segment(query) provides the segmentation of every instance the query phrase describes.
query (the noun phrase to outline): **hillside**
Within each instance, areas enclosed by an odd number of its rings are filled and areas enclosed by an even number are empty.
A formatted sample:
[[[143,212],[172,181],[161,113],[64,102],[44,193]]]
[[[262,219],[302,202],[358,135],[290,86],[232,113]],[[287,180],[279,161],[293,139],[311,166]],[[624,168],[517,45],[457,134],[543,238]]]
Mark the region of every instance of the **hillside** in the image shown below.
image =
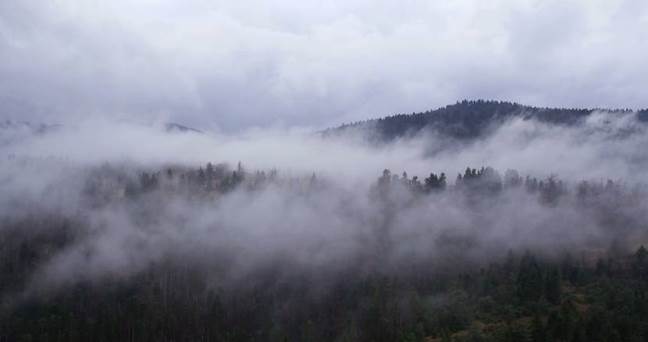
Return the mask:
[[[434,110],[409,114],[398,114],[382,118],[356,122],[325,130],[323,136],[335,136],[348,134],[352,132],[365,134],[368,139],[374,142],[387,142],[400,138],[413,136],[424,131],[433,131],[448,137],[459,139],[471,139],[483,136],[503,122],[514,117],[519,117],[525,119],[534,119],[542,122],[559,125],[572,125],[578,123],[597,110],[601,110],[614,113],[630,113],[630,109],[589,109],[567,108],[545,108],[522,105],[517,103],[481,100],[470,101],[466,100]],[[648,121],[648,110],[640,110],[637,115],[642,122]]]

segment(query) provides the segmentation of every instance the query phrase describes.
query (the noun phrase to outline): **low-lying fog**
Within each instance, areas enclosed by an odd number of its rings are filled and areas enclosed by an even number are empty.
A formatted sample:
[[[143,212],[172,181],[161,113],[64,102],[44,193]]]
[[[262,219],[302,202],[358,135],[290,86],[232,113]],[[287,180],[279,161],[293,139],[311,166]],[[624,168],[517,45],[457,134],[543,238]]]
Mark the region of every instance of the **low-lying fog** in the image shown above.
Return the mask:
[[[29,241],[30,235],[41,236],[44,230],[74,226],[71,240],[39,261],[24,288],[24,293],[106,278],[127,278],[165,259],[207,268],[216,274],[212,283],[225,287],[244,284],[254,273],[270,267],[284,277],[299,272],[405,272],[425,264],[441,268],[460,259],[469,264],[488,261],[487,256],[502,257],[508,249],[534,249],[547,254],[584,251],[606,253],[615,247],[627,251],[645,241],[648,212],[642,185],[646,180],[648,136],[632,114],[598,112],[578,126],[550,126],[530,120],[516,119],[505,123],[490,136],[475,141],[450,143],[433,133],[381,146],[371,146],[358,137],[323,138],[308,130],[252,130],[236,136],[189,132],[168,132],[159,127],[97,120],[59,126],[42,134],[4,135],[0,163],[0,213],[4,235],[17,234]],[[239,186],[225,191],[186,188],[177,174],[203,170],[209,162],[240,177]],[[504,190],[466,193],[454,180],[468,167],[492,166]],[[541,195],[511,181],[509,169],[516,169],[523,183],[527,175],[545,181],[560,180],[559,198],[544,202]],[[446,190],[417,193],[410,188],[413,175],[422,183],[431,172],[448,175]],[[135,196],[124,196],[123,184],[141,184],[143,172],[157,175],[156,186]],[[578,195],[582,180],[599,187],[598,195],[584,202]],[[377,181],[387,168],[395,177],[386,185]],[[276,177],[260,186],[255,185],[263,170],[263,179],[276,170]],[[100,190],[89,193],[88,182],[98,182]],[[405,170],[409,178],[400,178]],[[172,169],[176,176],[166,175]]]

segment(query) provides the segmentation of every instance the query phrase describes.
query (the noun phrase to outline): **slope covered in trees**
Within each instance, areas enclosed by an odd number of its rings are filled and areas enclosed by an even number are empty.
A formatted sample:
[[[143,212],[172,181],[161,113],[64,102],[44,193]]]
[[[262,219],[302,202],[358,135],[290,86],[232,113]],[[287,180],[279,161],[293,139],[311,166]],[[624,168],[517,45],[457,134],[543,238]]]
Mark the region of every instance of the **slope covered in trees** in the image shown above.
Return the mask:
[[[374,142],[387,142],[400,138],[414,136],[425,131],[432,131],[447,137],[467,140],[482,137],[507,120],[514,118],[531,119],[550,124],[561,125],[572,125],[578,123],[598,109],[556,108],[544,108],[528,106],[509,102],[480,100],[472,101],[466,100],[437,109],[418,113],[394,115],[382,118],[347,124],[335,128],[327,129],[322,133],[326,136],[333,136],[357,133],[364,134],[370,140]],[[632,112],[628,109],[599,109],[614,114],[620,114]],[[648,121],[646,110],[638,112],[639,120]]]

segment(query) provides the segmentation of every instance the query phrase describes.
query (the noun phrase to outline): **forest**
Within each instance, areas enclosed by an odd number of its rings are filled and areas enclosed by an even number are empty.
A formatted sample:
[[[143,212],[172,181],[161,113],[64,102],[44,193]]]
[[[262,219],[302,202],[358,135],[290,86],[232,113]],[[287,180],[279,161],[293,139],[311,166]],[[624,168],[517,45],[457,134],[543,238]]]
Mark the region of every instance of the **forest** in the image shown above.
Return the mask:
[[[562,180],[557,174],[539,178],[510,169],[502,171],[489,167],[469,168],[453,177],[437,170],[420,177],[403,171],[377,170],[369,188],[359,193],[325,176],[284,174],[275,170],[249,170],[240,162],[235,167],[210,163],[196,168],[172,165],[154,170],[109,163],[72,172],[75,184],[49,185],[52,203],[23,196],[4,199],[0,233],[0,341],[17,341],[642,341],[648,338],[648,252],[645,247],[648,190],[644,185],[615,180]],[[65,195],[67,205],[55,199]]]
[[[408,114],[396,114],[377,119],[367,120],[343,125],[322,131],[323,136],[338,136],[353,133],[362,132],[366,138],[374,143],[388,143],[398,139],[412,137],[427,131],[432,131],[447,138],[462,141],[485,137],[491,133],[503,123],[514,118],[520,118],[524,120],[533,120],[553,125],[573,126],[581,123],[597,111],[602,111],[615,115],[631,114],[636,116],[640,123],[648,122],[648,109],[633,111],[629,109],[596,109],[574,108],[545,108],[523,105],[516,103],[504,101],[484,100],[463,100],[451,105],[428,111]]]

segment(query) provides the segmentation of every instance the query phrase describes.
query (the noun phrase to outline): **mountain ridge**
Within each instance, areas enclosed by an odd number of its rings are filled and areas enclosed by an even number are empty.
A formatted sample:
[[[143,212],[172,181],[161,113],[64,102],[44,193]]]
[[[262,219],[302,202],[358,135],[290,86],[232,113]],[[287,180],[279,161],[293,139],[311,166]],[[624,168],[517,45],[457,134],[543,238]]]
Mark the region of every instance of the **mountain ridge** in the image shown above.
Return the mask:
[[[428,111],[408,114],[398,114],[345,124],[319,132],[325,137],[344,135],[350,133],[362,132],[372,142],[387,142],[416,135],[424,131],[430,130],[449,137],[463,140],[477,138],[485,135],[495,126],[511,118],[518,117],[524,120],[534,119],[546,123],[557,125],[573,125],[581,122],[593,113],[601,111],[606,112],[624,114],[636,112],[638,120],[642,122],[648,122],[648,109],[634,111],[630,109],[580,108],[563,108],[539,107],[524,105],[515,102],[488,100],[463,100],[456,103]]]
[[[56,123],[56,124],[36,122],[26,121],[5,120],[0,122],[0,132],[5,131],[13,131],[22,130],[34,134],[45,134],[65,126],[65,125]],[[166,132],[171,133],[175,132],[182,133],[191,133],[204,134],[204,132],[198,129],[174,122],[162,123],[160,128]]]

